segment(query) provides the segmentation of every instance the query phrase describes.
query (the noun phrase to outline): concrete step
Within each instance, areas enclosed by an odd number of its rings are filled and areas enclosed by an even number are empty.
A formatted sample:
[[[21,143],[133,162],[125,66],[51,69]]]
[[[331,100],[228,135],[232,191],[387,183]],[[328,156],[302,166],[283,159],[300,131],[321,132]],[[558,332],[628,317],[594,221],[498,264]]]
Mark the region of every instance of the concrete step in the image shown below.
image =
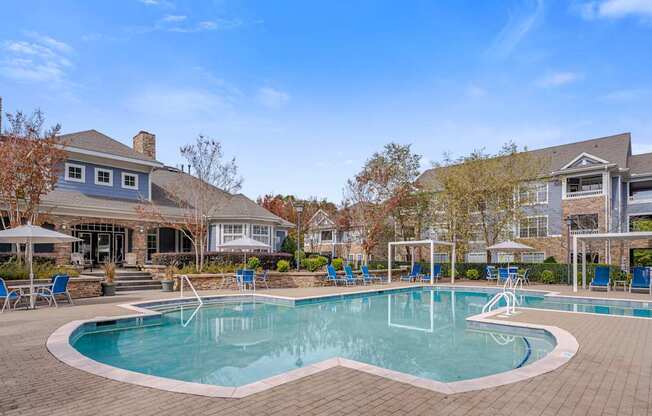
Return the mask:
[[[158,286],[150,285],[138,285],[120,286],[116,286],[116,292],[141,291],[148,290],[155,290],[160,291],[161,289],[160,283]]]
[[[133,280],[123,281],[115,280],[116,287],[131,286],[143,286],[147,285],[152,286],[159,286],[160,288],[161,284],[160,281],[152,280]]]
[[[123,276],[125,275],[116,276],[114,280],[119,281],[123,281],[144,280],[152,280],[152,276],[149,274],[138,274],[140,275],[135,275]]]

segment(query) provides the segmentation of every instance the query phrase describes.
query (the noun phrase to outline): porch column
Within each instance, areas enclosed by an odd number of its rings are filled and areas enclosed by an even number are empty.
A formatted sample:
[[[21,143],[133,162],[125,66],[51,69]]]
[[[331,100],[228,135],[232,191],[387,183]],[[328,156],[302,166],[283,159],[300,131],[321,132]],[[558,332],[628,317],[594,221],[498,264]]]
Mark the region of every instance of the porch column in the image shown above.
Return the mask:
[[[577,273],[578,275],[577,253],[577,237],[575,234],[573,237],[572,244],[573,266],[573,292],[578,292],[578,278]]]
[[[586,287],[586,275],[587,271],[586,258],[586,241],[582,240],[581,244],[582,250],[582,275],[583,289],[587,288]]]

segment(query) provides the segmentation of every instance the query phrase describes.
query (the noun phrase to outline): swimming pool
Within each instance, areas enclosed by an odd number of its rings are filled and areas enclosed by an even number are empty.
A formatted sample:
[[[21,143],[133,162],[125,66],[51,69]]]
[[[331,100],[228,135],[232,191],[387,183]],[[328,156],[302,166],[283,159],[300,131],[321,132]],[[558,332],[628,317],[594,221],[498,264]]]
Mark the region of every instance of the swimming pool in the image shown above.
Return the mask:
[[[490,331],[471,328],[466,318],[480,313],[492,293],[432,288],[415,288],[410,290],[365,294],[299,301],[292,305],[269,301],[228,299],[196,308],[189,306],[159,306],[161,314],[136,323],[117,320],[80,327],[69,340],[75,350],[94,361],[125,370],[181,381],[219,386],[239,387],[333,358],[338,357],[425,379],[448,383],[494,375],[523,367],[545,357],[555,346],[555,339],[541,331]],[[539,297],[527,296],[528,302],[535,303]]]

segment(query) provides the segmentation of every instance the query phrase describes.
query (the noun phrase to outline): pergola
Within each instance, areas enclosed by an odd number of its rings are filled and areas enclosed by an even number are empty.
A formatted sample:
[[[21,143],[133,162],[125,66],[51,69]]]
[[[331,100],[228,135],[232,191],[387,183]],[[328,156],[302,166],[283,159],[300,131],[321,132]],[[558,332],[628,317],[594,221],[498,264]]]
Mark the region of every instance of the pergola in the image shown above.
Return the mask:
[[[646,231],[642,232],[607,233],[593,234],[586,234],[574,235],[572,241],[572,252],[574,253],[578,253],[578,243],[581,243],[582,261],[582,288],[586,289],[586,258],[585,254],[586,250],[586,243],[594,241],[626,241],[652,239],[652,231]],[[573,291],[578,292],[578,259],[576,254],[573,257]]]
[[[414,248],[421,246],[430,246],[430,272],[431,284],[434,284],[435,277],[434,276],[434,247],[437,245],[443,245],[452,247],[451,258],[451,283],[454,283],[455,273],[455,243],[435,240],[418,240],[416,241],[397,241],[388,243],[388,282],[391,282],[392,272],[392,261],[393,247],[398,246],[406,246],[410,247],[412,251],[411,260],[411,265],[414,266]]]

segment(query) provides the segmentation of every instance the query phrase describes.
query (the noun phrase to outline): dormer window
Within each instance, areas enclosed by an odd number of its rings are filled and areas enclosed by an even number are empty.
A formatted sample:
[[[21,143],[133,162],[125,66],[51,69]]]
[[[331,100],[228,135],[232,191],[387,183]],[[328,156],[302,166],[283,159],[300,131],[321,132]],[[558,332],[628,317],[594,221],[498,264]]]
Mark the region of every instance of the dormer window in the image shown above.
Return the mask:
[[[82,183],[85,182],[85,166],[77,164],[69,163],[65,163],[65,181],[78,182]]]
[[[124,172],[122,174],[122,188],[127,189],[137,190],[138,188],[138,175]]]
[[[95,168],[95,185],[112,186],[113,184],[113,171],[109,169]]]

